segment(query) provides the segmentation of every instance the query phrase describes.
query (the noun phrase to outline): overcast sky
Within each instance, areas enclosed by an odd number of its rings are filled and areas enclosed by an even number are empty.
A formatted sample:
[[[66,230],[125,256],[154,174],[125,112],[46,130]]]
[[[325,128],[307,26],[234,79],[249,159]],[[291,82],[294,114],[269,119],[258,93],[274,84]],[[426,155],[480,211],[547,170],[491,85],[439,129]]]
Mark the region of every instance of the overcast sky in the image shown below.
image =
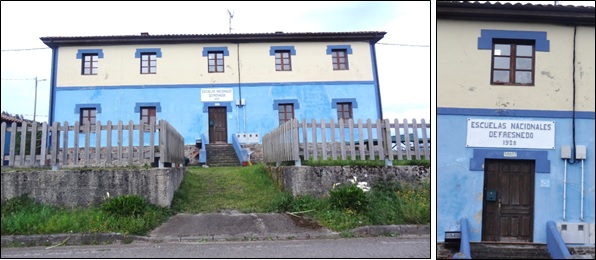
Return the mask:
[[[430,55],[431,27],[430,2],[236,2],[157,2],[147,1],[140,4],[136,2],[11,2],[1,1],[1,8],[1,109],[12,114],[21,114],[32,120],[34,107],[35,77],[48,81],[38,81],[37,108],[37,121],[48,121],[49,83],[51,67],[51,49],[16,51],[22,49],[47,48],[38,38],[45,36],[78,36],[137,35],[144,31],[153,34],[208,34],[229,32],[228,10],[233,12],[232,33],[269,33],[277,31],[292,32],[338,32],[361,31],[386,31],[386,35],[376,46],[384,118],[430,119],[431,67]]]

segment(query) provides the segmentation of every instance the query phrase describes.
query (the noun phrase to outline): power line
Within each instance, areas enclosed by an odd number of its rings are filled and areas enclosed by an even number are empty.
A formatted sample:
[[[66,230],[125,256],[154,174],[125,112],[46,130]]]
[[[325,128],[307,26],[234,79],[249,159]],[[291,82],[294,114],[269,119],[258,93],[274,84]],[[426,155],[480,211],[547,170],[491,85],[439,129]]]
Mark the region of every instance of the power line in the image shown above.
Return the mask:
[[[11,81],[18,80],[34,80],[37,78],[1,78],[1,80],[7,80]]]
[[[408,44],[392,43],[378,43],[376,44],[383,45],[392,45],[397,46],[414,47],[430,47],[430,45],[422,45]]]
[[[15,49],[5,49],[1,50],[2,52],[19,51],[25,51],[38,50],[51,49],[48,47],[42,47],[40,48],[31,48]]]

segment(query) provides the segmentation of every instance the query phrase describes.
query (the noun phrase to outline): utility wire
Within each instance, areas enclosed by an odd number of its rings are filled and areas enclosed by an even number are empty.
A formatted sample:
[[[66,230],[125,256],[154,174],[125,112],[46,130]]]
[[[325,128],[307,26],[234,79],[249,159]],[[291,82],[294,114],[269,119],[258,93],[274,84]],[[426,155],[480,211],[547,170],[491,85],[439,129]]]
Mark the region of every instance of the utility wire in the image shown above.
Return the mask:
[[[38,50],[51,49],[48,47],[41,47],[39,48],[31,48],[15,49],[5,49],[1,50],[2,52],[19,51],[25,51]]]
[[[378,43],[376,44],[383,45],[392,45],[397,46],[414,47],[430,47],[430,45],[422,45],[408,44],[392,43]]]

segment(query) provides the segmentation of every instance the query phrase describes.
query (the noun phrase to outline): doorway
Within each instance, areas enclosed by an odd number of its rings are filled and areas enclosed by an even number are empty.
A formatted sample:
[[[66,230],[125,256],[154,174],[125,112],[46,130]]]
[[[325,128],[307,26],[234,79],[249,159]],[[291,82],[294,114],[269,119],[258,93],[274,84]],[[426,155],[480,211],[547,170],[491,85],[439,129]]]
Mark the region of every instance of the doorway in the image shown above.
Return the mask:
[[[209,121],[209,135],[210,143],[215,144],[228,144],[227,137],[227,111],[226,107],[208,107]]]
[[[509,160],[485,159],[484,176],[483,218],[482,231],[482,241],[505,242],[533,242],[534,187],[535,177],[535,160]]]

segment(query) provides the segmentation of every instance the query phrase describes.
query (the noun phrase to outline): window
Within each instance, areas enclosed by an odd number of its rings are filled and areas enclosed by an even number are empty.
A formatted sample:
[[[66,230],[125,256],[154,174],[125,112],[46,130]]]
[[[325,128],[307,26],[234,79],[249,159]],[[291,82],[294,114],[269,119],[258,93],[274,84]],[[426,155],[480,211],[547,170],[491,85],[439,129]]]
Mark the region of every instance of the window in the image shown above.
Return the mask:
[[[96,117],[97,109],[95,108],[81,108],[80,111],[80,119],[81,125],[87,125],[88,123],[91,125],[95,125],[96,121]]]
[[[291,60],[290,55],[291,57],[291,52],[287,50],[277,50],[279,51],[275,51],[275,59],[276,71],[291,71]]]
[[[148,125],[152,122],[155,123],[156,123],[156,107],[141,107],[140,110],[140,120],[143,124]]]
[[[342,103],[337,103],[336,108],[337,108],[337,112],[338,120],[343,119],[346,121],[352,118],[352,103],[346,102]]]
[[[154,52],[147,52],[145,53],[141,53],[141,74],[156,74],[156,66],[157,54]]]
[[[493,40],[492,60],[491,83],[501,85],[534,85],[534,58],[535,48],[534,41],[511,41]]]
[[[208,71],[209,73],[220,72],[224,72],[224,54],[221,50],[216,52],[208,52]]]
[[[83,54],[82,73],[82,75],[97,75],[98,65],[98,54]]]
[[[279,124],[281,125],[286,122],[294,118],[294,105],[292,104],[279,104],[278,107],[279,120]]]
[[[332,59],[333,69],[336,70],[348,70],[347,51],[346,49],[333,49],[332,52]]]

